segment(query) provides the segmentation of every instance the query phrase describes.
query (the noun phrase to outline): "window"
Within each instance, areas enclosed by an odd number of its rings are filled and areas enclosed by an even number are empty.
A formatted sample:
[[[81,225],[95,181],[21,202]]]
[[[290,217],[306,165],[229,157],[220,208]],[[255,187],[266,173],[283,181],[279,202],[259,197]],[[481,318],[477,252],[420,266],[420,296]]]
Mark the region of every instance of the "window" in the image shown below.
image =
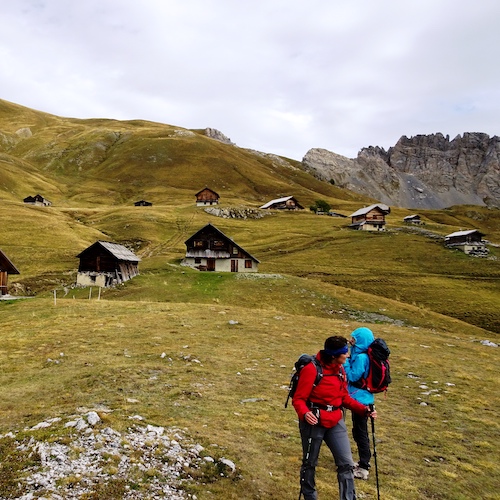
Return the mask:
[[[252,267],[252,260],[248,259],[246,259],[245,262],[245,268],[247,269],[251,269]]]
[[[219,249],[224,248],[224,241],[220,240],[213,240],[212,244],[212,248],[215,249]]]
[[[202,240],[195,240],[194,243],[194,247],[197,248],[203,248],[204,246],[204,241]]]
[[[233,255],[237,255],[238,253],[238,249],[237,247],[233,247],[232,249],[232,253]]]
[[[194,262],[195,260],[195,264],[201,264],[201,260],[203,260],[199,257],[195,257]]]

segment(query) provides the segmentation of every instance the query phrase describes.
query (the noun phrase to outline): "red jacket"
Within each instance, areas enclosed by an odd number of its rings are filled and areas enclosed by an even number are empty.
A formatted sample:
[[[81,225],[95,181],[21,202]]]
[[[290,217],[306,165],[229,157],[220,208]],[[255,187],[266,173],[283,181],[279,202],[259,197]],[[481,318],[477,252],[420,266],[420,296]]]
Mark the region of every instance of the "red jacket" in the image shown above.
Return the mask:
[[[313,387],[316,377],[317,371],[316,366],[312,362],[303,367],[300,374],[296,391],[292,400],[292,403],[297,413],[300,420],[304,420],[304,415],[311,410],[307,405],[308,401],[322,405],[329,405],[337,407],[342,406],[360,414],[365,414],[368,408],[351,397],[348,392],[345,373],[341,365],[334,363],[326,365],[322,362],[320,352],[315,356],[320,362],[323,368],[323,377],[317,386]],[[320,424],[324,427],[330,428],[335,426],[342,418],[342,411],[340,408],[332,411],[320,410],[319,416]]]

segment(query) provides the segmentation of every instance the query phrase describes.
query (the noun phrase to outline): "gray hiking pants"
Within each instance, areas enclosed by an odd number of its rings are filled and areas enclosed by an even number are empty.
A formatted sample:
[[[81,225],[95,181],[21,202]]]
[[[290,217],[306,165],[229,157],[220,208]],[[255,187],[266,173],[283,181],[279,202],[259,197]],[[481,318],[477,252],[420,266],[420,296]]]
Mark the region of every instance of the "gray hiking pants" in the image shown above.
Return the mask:
[[[324,441],[332,453],[337,469],[337,477],[339,485],[339,500],[356,500],[353,471],[354,465],[347,429],[343,418],[334,428],[326,428],[319,425],[313,426],[304,421],[299,421],[299,427],[301,436],[303,452],[303,460],[300,473],[301,491],[305,500],[317,500],[318,497],[315,485],[315,471],[318,461],[319,454],[322,443]]]

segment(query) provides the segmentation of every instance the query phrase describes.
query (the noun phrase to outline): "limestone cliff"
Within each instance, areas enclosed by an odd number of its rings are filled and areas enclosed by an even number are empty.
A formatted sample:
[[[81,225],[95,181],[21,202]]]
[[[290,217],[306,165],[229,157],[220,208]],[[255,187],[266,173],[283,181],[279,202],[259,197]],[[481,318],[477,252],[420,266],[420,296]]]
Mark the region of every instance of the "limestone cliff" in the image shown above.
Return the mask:
[[[500,138],[496,136],[491,137],[483,133],[466,133],[451,140],[439,133],[430,135],[419,135],[409,138],[403,135],[395,146],[386,151],[382,148],[370,146],[361,150],[356,159],[349,159],[323,149],[311,149],[303,158],[303,167],[320,179],[333,182],[338,186],[366,195],[386,204],[410,208],[444,208],[449,206],[462,204],[500,206]]]

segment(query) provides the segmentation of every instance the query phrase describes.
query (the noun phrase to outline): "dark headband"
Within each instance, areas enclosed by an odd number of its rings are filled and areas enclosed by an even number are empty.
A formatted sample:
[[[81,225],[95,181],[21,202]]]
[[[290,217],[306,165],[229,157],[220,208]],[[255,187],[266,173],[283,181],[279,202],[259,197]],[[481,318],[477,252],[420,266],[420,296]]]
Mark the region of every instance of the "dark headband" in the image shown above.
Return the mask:
[[[324,349],[324,353],[333,357],[336,357],[343,354],[347,354],[348,353],[348,349],[347,345],[343,347],[335,350]]]

